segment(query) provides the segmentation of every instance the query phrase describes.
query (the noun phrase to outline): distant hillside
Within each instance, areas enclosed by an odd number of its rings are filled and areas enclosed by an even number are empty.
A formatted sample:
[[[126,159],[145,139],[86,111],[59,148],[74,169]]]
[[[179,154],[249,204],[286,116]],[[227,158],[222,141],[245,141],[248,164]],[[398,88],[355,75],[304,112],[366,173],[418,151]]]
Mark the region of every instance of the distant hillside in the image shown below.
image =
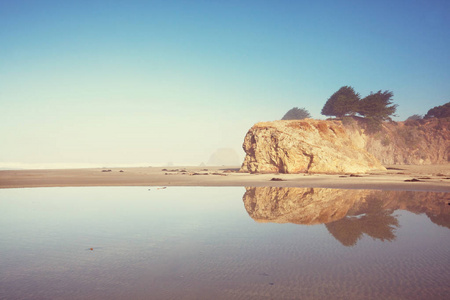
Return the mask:
[[[207,163],[208,166],[239,166],[240,162],[239,156],[236,152],[236,151],[230,148],[219,148],[211,155]]]

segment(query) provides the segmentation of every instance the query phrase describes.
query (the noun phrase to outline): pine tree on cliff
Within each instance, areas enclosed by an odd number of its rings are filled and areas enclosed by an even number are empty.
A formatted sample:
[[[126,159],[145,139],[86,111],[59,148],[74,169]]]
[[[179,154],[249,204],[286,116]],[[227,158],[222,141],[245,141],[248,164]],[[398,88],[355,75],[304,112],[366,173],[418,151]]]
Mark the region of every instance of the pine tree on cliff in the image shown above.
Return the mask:
[[[414,121],[423,119],[423,116],[418,114],[413,114],[415,115],[412,115],[405,120],[407,121]]]
[[[360,99],[360,95],[350,86],[343,86],[329,98],[322,109],[321,114],[327,116],[335,116],[341,118],[347,115],[354,115],[356,112],[358,107],[358,103]]]
[[[301,108],[295,107],[290,110],[283,116],[282,120],[299,120],[307,118],[311,118],[310,114],[305,108]]]
[[[440,118],[445,118],[450,117],[450,102],[446,103],[446,104],[439,106],[433,108],[428,111],[424,118],[433,118],[431,117]]]
[[[357,111],[358,114],[367,118],[375,120],[380,122],[387,120],[391,120],[391,116],[393,116],[396,111],[397,105],[392,103],[393,92],[387,90],[383,92],[381,90],[375,93],[372,93],[361,100],[359,103]]]

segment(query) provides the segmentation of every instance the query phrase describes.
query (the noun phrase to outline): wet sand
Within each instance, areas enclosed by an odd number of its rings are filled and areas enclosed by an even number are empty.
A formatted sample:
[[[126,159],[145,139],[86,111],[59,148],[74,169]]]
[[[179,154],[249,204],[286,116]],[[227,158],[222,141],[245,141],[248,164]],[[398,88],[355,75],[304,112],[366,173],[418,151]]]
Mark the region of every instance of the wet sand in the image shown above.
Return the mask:
[[[25,170],[0,170],[0,188],[60,187],[91,186],[223,186],[252,186],[297,187],[309,187],[361,189],[397,190],[450,192],[450,164],[421,166],[413,165],[400,165],[386,166],[388,170],[358,175],[352,174],[260,174],[238,173],[239,167],[176,167],[108,168],[79,169]],[[282,179],[279,181],[271,181],[272,178]],[[406,180],[415,180],[410,183]]]

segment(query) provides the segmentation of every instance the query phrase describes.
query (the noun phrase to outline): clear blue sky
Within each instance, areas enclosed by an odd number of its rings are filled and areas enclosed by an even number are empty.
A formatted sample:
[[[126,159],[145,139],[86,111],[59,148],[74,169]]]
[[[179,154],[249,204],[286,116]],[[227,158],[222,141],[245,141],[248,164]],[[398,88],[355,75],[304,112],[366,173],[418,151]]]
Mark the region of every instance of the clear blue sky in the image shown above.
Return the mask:
[[[413,114],[425,114],[430,108],[450,101],[450,0],[373,1],[193,1],[45,1],[0,0],[0,167],[13,163],[128,164],[157,164],[172,161],[176,164],[197,164],[208,159],[217,148],[226,147],[239,151],[246,132],[255,122],[280,119],[291,107],[306,107],[315,118],[323,118],[319,112],[328,98],[343,85],[350,85],[363,96],[378,90],[393,90],[399,121]]]

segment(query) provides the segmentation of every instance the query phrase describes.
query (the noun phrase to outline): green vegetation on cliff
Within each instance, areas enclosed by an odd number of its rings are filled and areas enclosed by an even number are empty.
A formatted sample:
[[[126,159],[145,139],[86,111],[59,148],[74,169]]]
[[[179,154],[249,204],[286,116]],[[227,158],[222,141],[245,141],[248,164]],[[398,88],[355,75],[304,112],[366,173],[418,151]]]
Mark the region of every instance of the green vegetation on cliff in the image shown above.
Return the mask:
[[[347,115],[353,115],[357,112],[358,108],[358,104],[360,100],[360,95],[354,91],[353,87],[347,86],[343,86],[329,98],[322,109],[321,114],[328,116],[335,116],[341,118]]]
[[[371,131],[375,132],[381,129],[381,121],[390,120],[396,111],[397,105],[392,102],[393,92],[389,91],[379,91],[375,93],[371,93],[363,99],[361,99],[359,94],[350,86],[343,86],[329,98],[322,109],[321,114],[328,116],[334,116],[338,118],[343,118],[349,116],[355,116],[356,114],[367,119],[367,123]]]
[[[450,102],[449,102],[445,104],[444,105],[435,107],[429,110],[425,116],[423,117],[426,118],[433,118],[431,117],[440,118],[446,118],[450,117]]]
[[[291,109],[283,116],[282,120],[299,120],[309,118],[311,117],[309,112],[305,108],[301,108],[295,107]]]

